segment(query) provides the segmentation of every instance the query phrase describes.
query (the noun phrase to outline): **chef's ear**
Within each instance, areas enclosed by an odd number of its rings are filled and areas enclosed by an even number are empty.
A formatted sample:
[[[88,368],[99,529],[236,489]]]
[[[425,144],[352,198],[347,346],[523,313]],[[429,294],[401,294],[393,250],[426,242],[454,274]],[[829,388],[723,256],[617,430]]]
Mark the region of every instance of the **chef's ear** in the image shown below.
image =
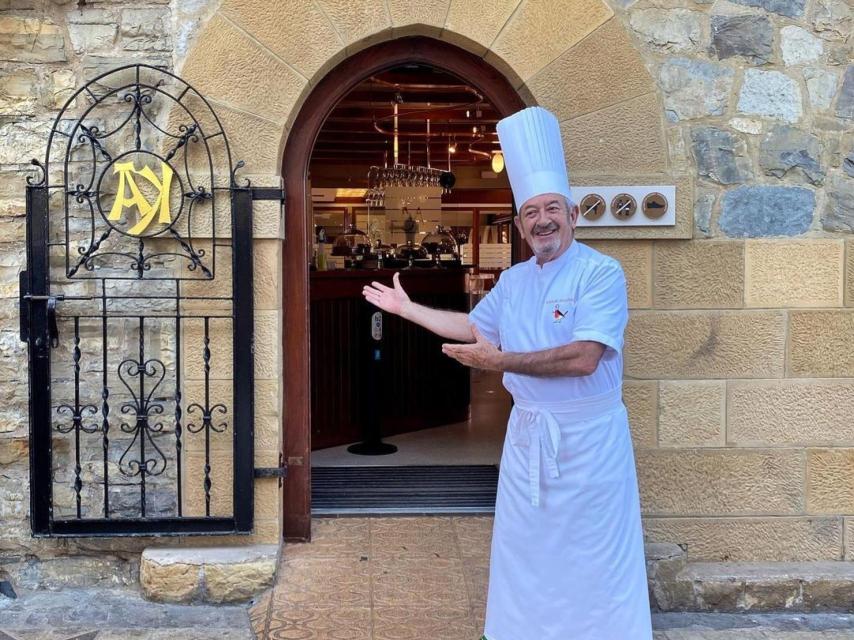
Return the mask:
[[[572,228],[575,228],[580,210],[578,205],[573,203],[569,198],[566,198],[566,203],[569,217]]]

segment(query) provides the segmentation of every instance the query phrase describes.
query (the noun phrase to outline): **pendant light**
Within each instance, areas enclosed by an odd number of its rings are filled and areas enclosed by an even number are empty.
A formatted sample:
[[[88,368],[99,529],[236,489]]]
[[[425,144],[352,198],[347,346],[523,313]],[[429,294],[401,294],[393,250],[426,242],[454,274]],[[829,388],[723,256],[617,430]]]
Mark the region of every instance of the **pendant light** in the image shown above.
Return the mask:
[[[494,152],[491,161],[491,167],[494,173],[499,174],[503,170],[505,165],[503,153],[500,151]]]

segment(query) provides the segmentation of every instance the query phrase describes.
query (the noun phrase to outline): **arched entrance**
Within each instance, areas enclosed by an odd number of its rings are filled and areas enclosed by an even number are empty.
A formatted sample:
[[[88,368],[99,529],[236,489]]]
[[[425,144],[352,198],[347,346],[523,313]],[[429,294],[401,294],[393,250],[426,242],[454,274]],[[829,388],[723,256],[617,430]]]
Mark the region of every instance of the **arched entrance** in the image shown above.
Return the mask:
[[[281,163],[286,192],[285,235],[283,258],[283,329],[284,377],[283,381],[284,415],[283,450],[289,469],[284,491],[284,537],[293,540],[308,540],[311,528],[310,408],[309,309],[309,229],[307,213],[308,193],[307,184],[309,161],[316,138],[326,118],[337,102],[359,83],[371,75],[405,63],[428,64],[464,78],[485,95],[503,117],[527,106],[507,78],[483,59],[449,43],[421,36],[396,39],[370,47],[345,60],[329,72],[307,97],[293,122]]]

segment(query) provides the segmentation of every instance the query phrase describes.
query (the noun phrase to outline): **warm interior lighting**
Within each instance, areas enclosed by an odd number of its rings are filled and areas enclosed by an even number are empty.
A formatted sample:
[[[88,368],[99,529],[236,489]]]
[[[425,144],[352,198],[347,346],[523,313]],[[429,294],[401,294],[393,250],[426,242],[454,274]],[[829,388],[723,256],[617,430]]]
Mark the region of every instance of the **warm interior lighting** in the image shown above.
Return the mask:
[[[364,198],[368,190],[364,188],[337,188],[335,191],[335,198]]]
[[[499,151],[494,153],[491,162],[491,167],[493,171],[497,174],[503,170],[505,165],[504,160],[503,153]]]

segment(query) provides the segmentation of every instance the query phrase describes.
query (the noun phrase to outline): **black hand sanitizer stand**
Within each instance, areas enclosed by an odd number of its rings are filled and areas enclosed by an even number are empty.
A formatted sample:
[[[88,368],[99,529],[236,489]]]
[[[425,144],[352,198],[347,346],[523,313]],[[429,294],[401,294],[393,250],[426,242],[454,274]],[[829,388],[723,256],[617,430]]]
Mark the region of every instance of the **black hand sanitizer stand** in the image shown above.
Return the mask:
[[[370,315],[370,327],[372,340],[368,349],[369,356],[366,365],[366,375],[365,396],[367,401],[364,416],[364,430],[363,441],[348,447],[348,452],[360,455],[385,455],[394,453],[398,450],[397,446],[382,442],[380,430],[380,415],[379,408],[382,402],[380,381],[382,373],[382,311],[376,310]]]

